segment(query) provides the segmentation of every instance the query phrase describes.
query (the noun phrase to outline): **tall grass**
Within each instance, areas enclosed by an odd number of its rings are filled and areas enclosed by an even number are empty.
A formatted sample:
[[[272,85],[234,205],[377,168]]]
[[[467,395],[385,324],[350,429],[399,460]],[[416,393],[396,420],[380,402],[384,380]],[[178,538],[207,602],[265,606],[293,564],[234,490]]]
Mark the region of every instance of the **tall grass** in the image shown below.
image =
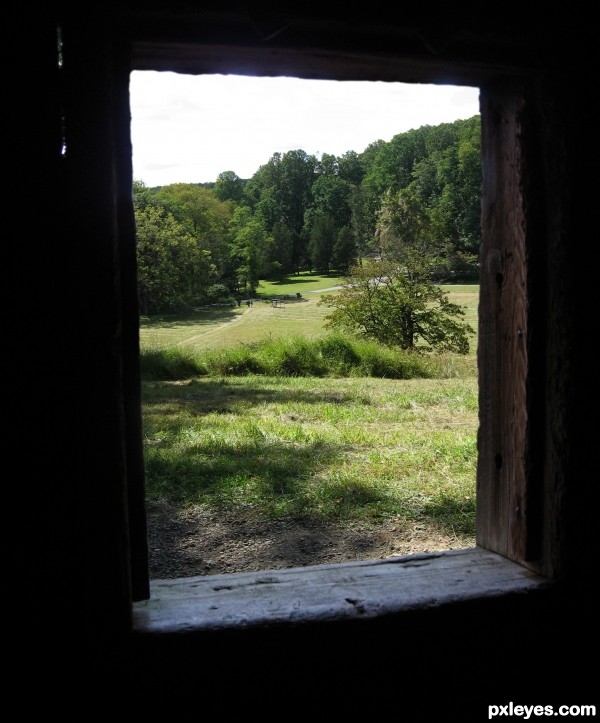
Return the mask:
[[[188,347],[172,347],[160,349],[141,349],[142,378],[150,380],[172,380],[200,376],[262,375],[267,376],[300,377],[371,377],[397,379],[428,378],[441,375],[443,366],[432,358],[396,349],[390,349],[376,343],[352,338],[339,333],[332,333],[314,340],[298,335],[269,339],[203,353]]]

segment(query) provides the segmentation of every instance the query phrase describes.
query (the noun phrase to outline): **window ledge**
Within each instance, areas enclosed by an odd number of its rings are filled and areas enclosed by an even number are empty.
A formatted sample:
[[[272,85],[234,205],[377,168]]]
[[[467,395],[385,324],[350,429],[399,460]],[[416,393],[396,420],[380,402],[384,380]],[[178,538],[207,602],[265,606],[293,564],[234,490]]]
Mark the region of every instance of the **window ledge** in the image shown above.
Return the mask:
[[[550,581],[499,555],[477,547],[466,549],[310,567],[151,581],[149,600],[133,604],[133,629],[139,633],[181,633],[194,631],[243,628],[268,625],[370,618],[404,611],[436,607],[457,602],[533,591],[548,585]]]

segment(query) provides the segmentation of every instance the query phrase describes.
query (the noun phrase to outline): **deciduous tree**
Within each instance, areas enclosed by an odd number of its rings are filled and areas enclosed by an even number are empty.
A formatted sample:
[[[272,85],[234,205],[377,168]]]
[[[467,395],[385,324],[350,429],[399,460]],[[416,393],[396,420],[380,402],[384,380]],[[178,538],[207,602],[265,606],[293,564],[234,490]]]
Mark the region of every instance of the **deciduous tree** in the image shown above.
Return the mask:
[[[417,352],[436,351],[448,351],[466,355],[469,350],[468,337],[475,332],[466,322],[458,320],[466,313],[461,307],[448,301],[447,292],[430,280],[426,261],[415,252],[407,255],[402,263],[366,261],[359,267],[354,267],[346,280],[344,288],[334,294],[324,295],[319,303],[333,309],[326,321],[326,326],[342,329],[379,342],[388,346]]]
[[[136,209],[137,262],[138,266],[138,286],[141,310],[144,315],[172,310],[200,301],[215,275],[215,269],[211,261],[209,252],[199,248],[195,240],[171,214],[159,205],[148,204],[143,208]]]

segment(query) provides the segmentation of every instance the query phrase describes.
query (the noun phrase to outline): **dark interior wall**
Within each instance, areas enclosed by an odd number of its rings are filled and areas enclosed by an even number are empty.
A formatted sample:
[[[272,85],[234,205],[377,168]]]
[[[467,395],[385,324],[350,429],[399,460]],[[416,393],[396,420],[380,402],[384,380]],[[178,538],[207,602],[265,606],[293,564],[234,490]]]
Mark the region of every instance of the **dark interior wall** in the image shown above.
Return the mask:
[[[484,720],[484,702],[561,703],[593,703],[586,647],[598,631],[592,612],[592,583],[597,564],[592,495],[595,465],[590,461],[593,369],[587,341],[595,327],[594,278],[589,259],[595,236],[592,167],[595,130],[585,95],[592,86],[594,41],[587,19],[572,15],[549,26],[526,27],[505,15],[462,13],[433,22],[428,9],[397,17],[379,14],[367,22],[363,13],[299,9],[249,16],[247,10],[208,12],[192,3],[125,3],[112,13],[108,4],[60,15],[65,39],[64,68],[58,72],[54,13],[21,18],[22,44],[37,63],[33,77],[27,64],[19,65],[18,106],[24,123],[16,123],[18,185],[14,206],[28,227],[27,243],[14,244],[13,298],[18,299],[14,424],[8,440],[24,471],[15,516],[27,510],[13,545],[19,568],[17,609],[24,631],[17,636],[17,679],[45,696],[51,710],[77,710],[76,689],[88,703],[115,702],[117,692],[136,707],[147,700],[183,711],[231,710],[246,700],[254,712],[266,715],[280,690],[293,710],[371,711],[374,719],[390,715],[418,720],[471,705],[463,720]],[[322,62],[341,76],[366,65],[375,76],[382,71],[381,55],[406,68],[406,80],[481,77],[523,74],[528,88],[537,244],[528,250],[541,270],[531,278],[540,374],[534,390],[542,408],[544,432],[537,440],[534,467],[545,490],[542,534],[562,581],[551,594],[468,605],[357,624],[334,624],[150,640],[131,637],[128,517],[125,495],[127,478],[139,463],[130,441],[136,394],[128,314],[127,260],[122,257],[127,173],[118,157],[122,146],[123,81],[130,37],[136,41],[141,64],[160,39],[242,44],[249,62],[257,63],[266,38],[286,25],[271,56],[297,69],[309,61],[302,49],[322,48]],[[235,54],[221,53],[223,67],[229,67]],[[68,153],[60,155],[64,131]],[[339,50],[351,56],[341,63]]]

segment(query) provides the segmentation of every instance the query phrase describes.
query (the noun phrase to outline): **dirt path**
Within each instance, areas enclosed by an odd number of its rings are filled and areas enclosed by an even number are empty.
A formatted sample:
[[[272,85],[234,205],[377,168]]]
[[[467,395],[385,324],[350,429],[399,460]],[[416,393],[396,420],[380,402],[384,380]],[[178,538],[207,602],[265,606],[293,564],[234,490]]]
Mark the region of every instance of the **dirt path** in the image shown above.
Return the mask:
[[[242,313],[227,321],[202,333],[196,334],[176,344],[176,346],[182,346],[190,344],[201,338],[221,331],[225,326],[229,327],[242,321],[245,315],[251,311],[251,308],[246,308]]]
[[[231,328],[231,326],[241,323],[246,315],[252,311],[254,307],[253,306],[243,309],[242,313],[231,319],[205,332],[199,333],[177,343],[176,346],[184,346],[192,344],[204,337],[220,332],[225,327]],[[317,294],[330,291],[339,290],[342,286],[334,286],[326,288],[299,292],[301,295],[310,294]]]

